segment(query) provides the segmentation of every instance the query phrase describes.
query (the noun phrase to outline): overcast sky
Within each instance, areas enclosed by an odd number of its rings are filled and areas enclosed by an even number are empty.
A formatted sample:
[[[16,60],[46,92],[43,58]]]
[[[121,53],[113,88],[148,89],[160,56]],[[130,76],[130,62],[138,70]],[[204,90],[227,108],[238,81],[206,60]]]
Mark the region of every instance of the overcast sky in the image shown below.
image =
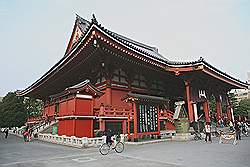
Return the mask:
[[[76,13],[90,21],[92,13],[95,13],[98,22],[107,28],[120,34],[138,41],[158,48],[160,53],[168,59],[176,61],[183,61],[198,60],[201,55],[208,62],[217,68],[229,74],[234,77],[243,81],[247,81],[247,71],[250,71],[250,0],[161,0],[153,0],[149,1],[143,0],[124,0],[120,1],[116,0],[108,1],[110,0],[74,0],[42,0],[38,1],[32,0],[0,0],[0,89],[0,96],[4,96],[7,92],[24,89],[33,83],[38,79],[46,72],[63,56],[72,31]]]

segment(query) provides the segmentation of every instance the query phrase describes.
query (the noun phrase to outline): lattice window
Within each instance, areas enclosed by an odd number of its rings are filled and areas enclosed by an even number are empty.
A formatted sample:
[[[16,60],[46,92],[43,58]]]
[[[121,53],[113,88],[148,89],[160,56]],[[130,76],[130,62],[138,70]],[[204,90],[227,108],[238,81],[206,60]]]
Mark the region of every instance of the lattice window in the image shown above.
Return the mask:
[[[153,80],[151,85],[151,89],[156,90],[163,91],[164,89],[164,83],[160,80]]]
[[[113,74],[112,82],[113,81],[121,83],[128,84],[127,79],[126,81],[127,76],[125,72],[126,71],[124,71],[121,69],[116,69]]]
[[[106,77],[105,79],[104,73],[100,72],[98,72],[97,77],[96,84],[98,84],[106,81]]]
[[[141,74],[136,74],[132,83],[132,86],[146,88],[147,87],[146,82],[146,78]]]

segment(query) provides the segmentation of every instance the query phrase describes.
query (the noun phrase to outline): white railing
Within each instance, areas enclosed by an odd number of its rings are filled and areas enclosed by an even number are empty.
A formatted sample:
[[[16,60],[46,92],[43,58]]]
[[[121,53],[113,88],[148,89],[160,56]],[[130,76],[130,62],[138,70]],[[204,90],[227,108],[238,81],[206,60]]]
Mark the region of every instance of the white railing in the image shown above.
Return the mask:
[[[61,136],[49,134],[40,134],[39,132],[38,136],[38,140],[40,140],[57,144],[65,145],[75,147],[81,148],[88,147],[97,147],[106,142],[106,138],[104,135],[103,137],[91,138],[84,137],[82,138],[78,138],[74,136],[69,137],[64,135]]]
[[[32,126],[33,132],[34,133],[39,133],[53,125],[57,123],[57,121],[53,121],[49,122],[44,122],[40,124],[36,125],[33,127]]]
[[[53,121],[49,122],[44,122],[40,124],[33,126],[32,129],[32,131],[33,129],[32,138],[34,134],[37,134],[43,131],[58,122],[56,121]],[[20,137],[23,137],[23,134],[26,128],[26,126],[22,126],[21,128],[15,127],[11,128],[13,129],[9,131],[11,135],[12,134]]]
[[[99,137],[93,138],[89,138],[85,137],[81,138],[78,138],[74,136],[69,137],[64,135],[61,136],[49,134],[40,134],[39,132],[38,136],[38,140],[40,140],[57,144],[65,145],[75,147],[81,148],[94,147],[98,147],[102,144],[106,142],[106,136]],[[124,142],[127,140],[127,135],[121,134],[120,137],[121,141]],[[113,139],[116,137],[112,137]]]
[[[21,127],[22,128],[15,127],[10,130],[9,131],[10,134],[13,134],[20,137],[23,137],[23,133],[25,128],[25,126]]]
[[[173,138],[171,137],[176,135],[176,131],[174,130],[167,130],[165,131],[161,131],[160,133],[161,139],[169,138]]]

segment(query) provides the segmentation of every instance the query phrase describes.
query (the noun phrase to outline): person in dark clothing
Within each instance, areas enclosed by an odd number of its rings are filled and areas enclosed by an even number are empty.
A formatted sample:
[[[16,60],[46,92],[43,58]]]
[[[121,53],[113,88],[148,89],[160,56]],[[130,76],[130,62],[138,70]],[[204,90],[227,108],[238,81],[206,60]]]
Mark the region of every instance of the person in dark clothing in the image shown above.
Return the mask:
[[[7,140],[9,129],[10,128],[6,128],[5,131],[5,137]]]
[[[29,131],[30,138],[32,136],[33,132],[33,128],[30,128]]]
[[[109,145],[113,144],[112,143],[112,138],[111,140],[112,135],[111,131],[109,128],[106,132],[106,143]]]
[[[241,123],[236,121],[235,124],[236,138],[236,140],[241,140]]]

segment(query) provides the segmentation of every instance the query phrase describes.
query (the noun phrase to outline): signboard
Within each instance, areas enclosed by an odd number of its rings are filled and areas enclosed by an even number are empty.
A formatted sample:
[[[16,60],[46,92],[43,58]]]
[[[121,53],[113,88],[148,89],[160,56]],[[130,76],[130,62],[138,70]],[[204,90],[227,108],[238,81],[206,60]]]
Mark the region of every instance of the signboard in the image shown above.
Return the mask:
[[[149,132],[154,132],[158,131],[158,116],[157,107],[151,104],[138,104],[137,107],[137,123],[138,133]]]

